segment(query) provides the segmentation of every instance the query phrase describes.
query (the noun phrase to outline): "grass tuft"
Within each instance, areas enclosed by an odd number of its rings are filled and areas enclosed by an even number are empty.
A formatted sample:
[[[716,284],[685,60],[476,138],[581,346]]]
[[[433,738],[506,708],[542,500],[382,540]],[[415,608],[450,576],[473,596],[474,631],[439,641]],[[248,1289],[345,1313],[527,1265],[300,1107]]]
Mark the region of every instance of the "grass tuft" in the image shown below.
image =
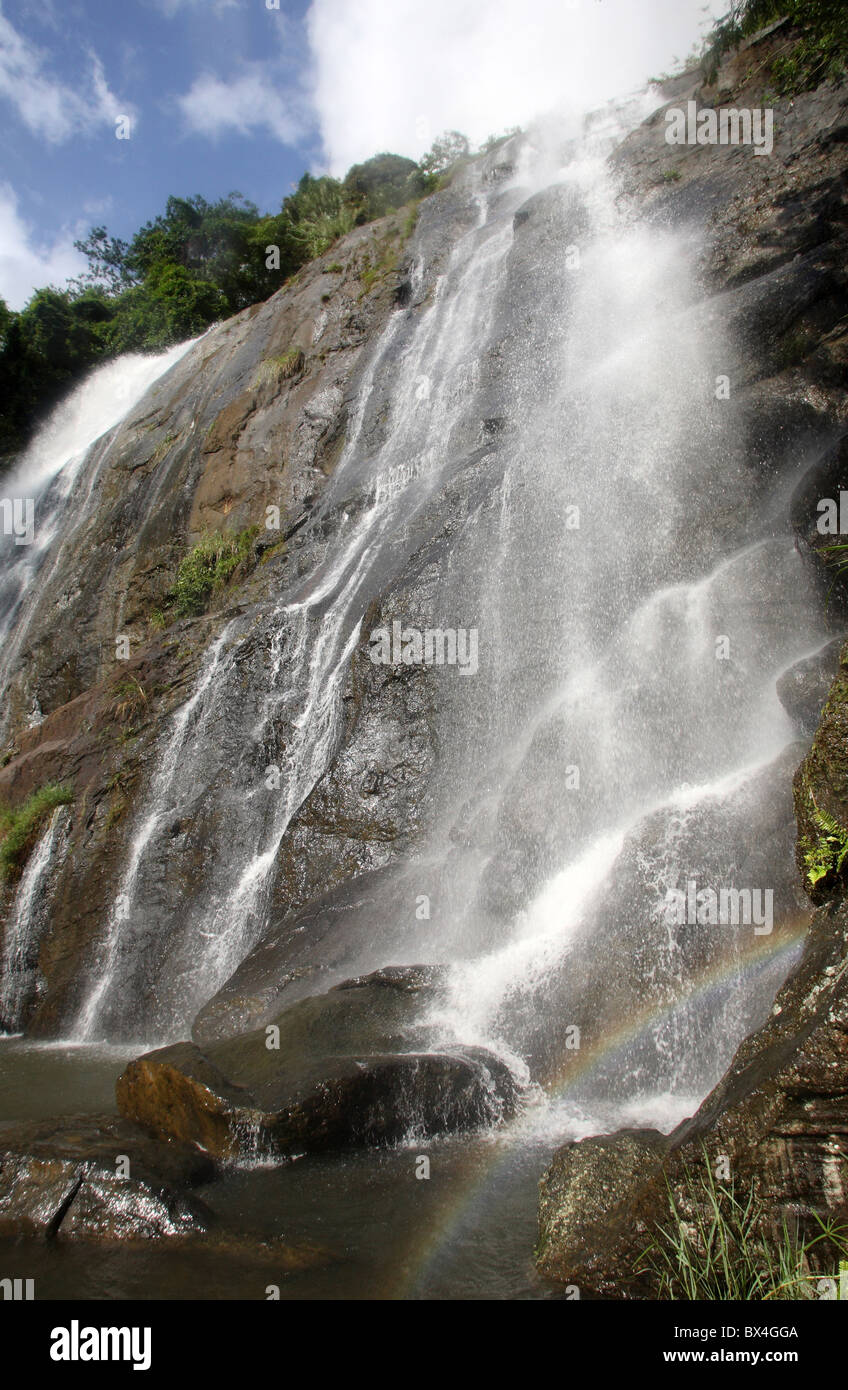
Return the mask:
[[[22,805],[14,810],[4,805],[0,805],[0,881],[10,881],[18,877],[45,821],[55,808],[73,802],[73,792],[69,786],[62,784],[47,784],[38,790],[32,793]]]
[[[239,568],[246,569],[253,556],[255,539],[259,532],[259,526],[253,525],[240,532],[228,533],[206,533],[181,561],[172,597],[175,612],[178,617],[196,616],[203,612],[214,592],[220,590],[233,576]]]
[[[717,1183],[705,1154],[704,1173],[696,1180],[687,1167],[683,1211],[669,1186],[670,1225],[658,1228],[655,1238],[636,1263],[635,1274],[653,1276],[659,1298],[677,1301],[774,1301],[819,1299],[821,1275],[812,1271],[809,1256],[822,1243],[841,1260],[848,1257],[848,1229],[817,1217],[818,1233],[808,1239],[791,1230],[784,1216],[779,1237],[770,1237],[766,1211],[751,1187],[744,1195],[737,1192],[735,1183]]]

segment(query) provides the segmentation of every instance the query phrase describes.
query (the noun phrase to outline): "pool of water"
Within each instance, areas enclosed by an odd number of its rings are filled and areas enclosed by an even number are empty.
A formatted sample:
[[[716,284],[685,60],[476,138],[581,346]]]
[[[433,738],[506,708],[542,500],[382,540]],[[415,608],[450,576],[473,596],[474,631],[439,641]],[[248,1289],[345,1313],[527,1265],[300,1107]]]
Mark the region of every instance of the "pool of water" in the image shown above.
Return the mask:
[[[210,1238],[112,1245],[0,1240],[0,1274],[34,1278],[40,1299],[266,1299],[278,1290],[280,1300],[537,1299],[564,1297],[563,1289],[540,1280],[533,1265],[539,1178],[558,1143],[625,1123],[653,1123],[667,1130],[693,1108],[694,1099],[659,1097],[635,1106],[626,1116],[589,1116],[562,1105],[556,1111],[542,1103],[502,1132],[326,1156],[308,1156],[272,1166],[231,1167],[197,1193],[215,1212],[219,1225]],[[70,1114],[115,1112],[114,1081],[137,1048],[83,1047],[5,1039],[0,1040],[0,1123]]]

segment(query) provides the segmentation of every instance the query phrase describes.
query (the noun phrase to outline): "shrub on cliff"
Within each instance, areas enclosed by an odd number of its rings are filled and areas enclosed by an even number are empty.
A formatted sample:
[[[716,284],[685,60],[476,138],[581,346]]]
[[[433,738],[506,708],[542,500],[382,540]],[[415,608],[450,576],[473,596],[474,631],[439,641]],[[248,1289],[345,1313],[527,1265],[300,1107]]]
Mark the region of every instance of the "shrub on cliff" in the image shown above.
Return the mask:
[[[786,94],[811,88],[829,78],[838,78],[844,75],[848,58],[848,6],[844,0],[735,0],[728,13],[715,27],[709,39],[704,64],[707,81],[714,82],[722,55],[738,46],[742,40],[780,19],[787,18],[791,26],[780,49],[771,57],[768,70],[770,79],[777,93]]]
[[[252,526],[240,532],[228,533],[206,533],[181,561],[172,597],[175,614],[180,617],[195,616],[202,612],[213,594],[232,578],[238,568],[246,565],[253,553],[253,543],[259,530],[258,526]]]

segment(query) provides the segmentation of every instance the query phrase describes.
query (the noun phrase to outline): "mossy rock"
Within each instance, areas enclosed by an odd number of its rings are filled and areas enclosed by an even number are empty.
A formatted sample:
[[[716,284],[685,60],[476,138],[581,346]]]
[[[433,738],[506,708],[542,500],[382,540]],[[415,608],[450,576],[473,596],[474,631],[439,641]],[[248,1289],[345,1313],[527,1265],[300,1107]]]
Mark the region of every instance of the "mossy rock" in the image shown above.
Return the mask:
[[[810,751],[798,770],[794,782],[794,793],[798,832],[797,859],[806,890],[815,903],[824,903],[837,892],[848,889],[848,644],[840,654],[840,665],[826,704]]]

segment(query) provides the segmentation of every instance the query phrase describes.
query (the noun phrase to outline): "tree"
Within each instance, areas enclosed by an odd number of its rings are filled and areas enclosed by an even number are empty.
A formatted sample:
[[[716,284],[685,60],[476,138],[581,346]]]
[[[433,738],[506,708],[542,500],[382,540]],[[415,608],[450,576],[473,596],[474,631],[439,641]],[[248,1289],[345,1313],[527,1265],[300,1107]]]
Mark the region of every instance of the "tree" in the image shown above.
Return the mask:
[[[356,209],[356,220],[360,224],[385,215],[421,196],[426,190],[426,180],[418,165],[410,159],[390,153],[382,153],[350,169],[344,179],[343,186],[347,198]]]
[[[470,152],[470,146],[467,137],[454,129],[444,133],[435,139],[429,152],[421,159],[419,167],[426,175],[437,175],[443,173],[461,159],[467,158]]]
[[[74,242],[74,247],[88,258],[89,270],[68,283],[70,288],[80,293],[90,287],[100,288],[110,295],[118,295],[137,279],[127,264],[128,242],[109,236],[104,226],[91,228],[88,238]]]
[[[202,279],[183,266],[175,264],[162,264],[153,268],[143,283],[130,289],[122,297],[116,316],[108,331],[108,346],[112,353],[144,348],[161,350],[186,338],[198,335],[213,323],[227,316],[229,307],[226,297],[216,286]]]

